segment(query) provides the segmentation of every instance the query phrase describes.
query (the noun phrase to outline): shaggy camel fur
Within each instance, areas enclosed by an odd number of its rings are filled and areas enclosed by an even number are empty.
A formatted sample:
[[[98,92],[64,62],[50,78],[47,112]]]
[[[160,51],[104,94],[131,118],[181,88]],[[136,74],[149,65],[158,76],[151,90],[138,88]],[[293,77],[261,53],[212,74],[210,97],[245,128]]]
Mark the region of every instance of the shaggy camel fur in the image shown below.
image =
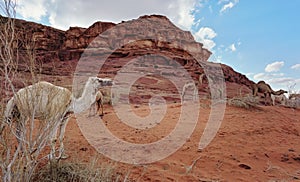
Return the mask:
[[[99,113],[100,107],[102,111],[101,112],[100,116],[103,116],[104,115],[103,111],[103,107],[104,97],[101,91],[98,91],[96,94],[96,99],[94,103],[92,105],[90,109],[89,116],[96,115],[94,114]],[[93,113],[93,114],[90,113],[94,112]]]
[[[280,95],[286,93],[287,93],[287,91],[281,90],[281,89],[277,91],[273,91],[269,84],[268,84],[263,81],[259,81],[258,83],[252,85],[252,92],[253,96],[257,96],[258,92],[260,92],[264,94],[265,98],[265,106],[267,102],[267,97],[271,98],[271,94],[276,95]]]
[[[95,77],[90,77],[86,83],[82,94],[80,98],[75,98],[69,90],[65,88],[53,85],[53,84],[43,81],[37,83],[21,89],[10,99],[6,107],[5,113],[5,123],[11,124],[16,119],[17,125],[17,130],[16,134],[19,141],[23,138],[24,132],[24,128],[28,119],[37,119],[47,124],[45,129],[49,131],[46,136],[51,143],[51,150],[50,157],[52,160],[55,156],[55,144],[58,126],[60,131],[59,139],[60,145],[58,158],[62,157],[64,149],[63,142],[64,135],[69,116],[69,113],[73,112],[78,113],[89,108],[91,104],[95,101],[97,91],[100,87],[113,84],[110,79],[103,79]]]

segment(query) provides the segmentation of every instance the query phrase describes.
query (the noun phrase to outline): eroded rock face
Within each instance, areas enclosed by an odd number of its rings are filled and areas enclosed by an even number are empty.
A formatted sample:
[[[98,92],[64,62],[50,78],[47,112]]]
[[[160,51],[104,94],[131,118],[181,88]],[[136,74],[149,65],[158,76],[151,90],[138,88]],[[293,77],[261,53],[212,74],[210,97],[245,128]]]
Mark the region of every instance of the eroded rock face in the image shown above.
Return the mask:
[[[91,59],[102,59],[109,52],[108,60],[102,68],[99,74],[109,74],[114,75],[125,65],[132,60],[147,55],[157,55],[156,59],[147,62],[139,63],[137,71],[147,71],[149,68],[154,69],[161,74],[170,75],[175,75],[180,74],[173,69],[177,67],[178,62],[190,75],[196,81],[204,71],[199,62],[206,62],[210,56],[211,52],[203,48],[203,44],[196,42],[190,32],[181,30],[172,23],[167,17],[158,15],[142,16],[135,20],[125,21],[118,24],[107,22],[97,22],[87,28],[75,27],[71,27],[66,31],[59,30],[51,27],[31,22],[20,20],[16,20],[16,29],[18,33],[18,47],[21,52],[26,52],[25,44],[29,42],[35,50],[37,60],[44,63],[46,74],[50,73],[58,75],[72,75],[75,69],[77,63],[84,51],[91,52]],[[252,82],[245,76],[235,71],[230,66],[222,65],[225,81],[250,86]],[[93,53],[92,50],[101,50],[102,52]],[[161,68],[155,65],[163,65]],[[56,64],[55,68],[51,67]],[[65,66],[69,66],[66,70]],[[6,18],[1,17],[2,20]]]

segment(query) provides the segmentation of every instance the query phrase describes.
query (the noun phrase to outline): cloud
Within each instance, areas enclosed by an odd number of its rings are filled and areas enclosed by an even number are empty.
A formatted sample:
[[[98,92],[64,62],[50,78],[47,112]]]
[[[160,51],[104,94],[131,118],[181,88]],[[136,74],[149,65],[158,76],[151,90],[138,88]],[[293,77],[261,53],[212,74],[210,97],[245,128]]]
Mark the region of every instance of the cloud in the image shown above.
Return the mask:
[[[277,61],[278,62],[274,62],[272,63],[267,65],[265,69],[266,72],[276,72],[280,70],[284,65],[284,63],[282,60],[281,62]]]
[[[272,78],[268,80],[268,83],[273,84],[277,84],[286,85],[288,83],[290,84],[295,82],[297,80],[290,77],[280,77],[278,78]]]
[[[16,11],[20,14],[26,19],[36,21],[40,21],[43,16],[46,16],[47,12],[46,7],[47,5],[45,0],[19,0],[17,4],[17,6]]]
[[[195,22],[195,18],[193,14],[194,9],[195,11],[196,2],[198,1],[194,0],[179,0],[172,2],[169,6],[169,12],[167,12],[167,13],[172,20],[177,23],[177,25],[181,28],[185,29],[190,30],[192,26]],[[159,7],[159,4],[158,5]]]
[[[203,43],[205,49],[206,48],[210,50],[210,51],[214,48],[216,44],[212,39],[216,37],[217,35],[217,34],[212,28],[206,27],[201,27],[198,32],[197,31],[194,35],[196,40],[202,43]]]
[[[217,3],[219,4],[223,4],[225,1],[226,4],[222,6],[221,10],[220,11],[221,14],[228,10],[229,9],[233,8],[239,1],[239,0],[230,1],[230,2],[226,0],[224,0],[226,1],[222,0]]]
[[[195,0],[153,0],[149,1],[135,0],[117,1],[119,0],[101,1],[97,0],[81,1],[77,1],[53,0],[49,1],[45,0],[19,0],[17,12],[24,18],[39,21],[43,18],[47,18],[51,26],[65,30],[72,26],[88,27],[93,23],[97,21],[108,21],[118,23],[124,20],[136,19],[139,16],[147,14],[161,14],[169,17],[174,24],[185,30],[190,30],[195,22],[195,17],[194,15],[195,7],[200,5],[201,1]]]
[[[291,69],[299,70],[300,68],[300,64],[296,64],[292,66],[291,65]]]
[[[259,73],[257,74],[256,74],[252,77],[256,80],[265,80],[266,76],[266,74],[264,73]]]
[[[230,51],[235,52],[236,51],[236,47],[234,43],[230,45],[229,48]]]
[[[283,77],[284,75],[284,73],[259,73],[257,74],[256,74],[252,77],[256,80],[269,80],[275,77]]]

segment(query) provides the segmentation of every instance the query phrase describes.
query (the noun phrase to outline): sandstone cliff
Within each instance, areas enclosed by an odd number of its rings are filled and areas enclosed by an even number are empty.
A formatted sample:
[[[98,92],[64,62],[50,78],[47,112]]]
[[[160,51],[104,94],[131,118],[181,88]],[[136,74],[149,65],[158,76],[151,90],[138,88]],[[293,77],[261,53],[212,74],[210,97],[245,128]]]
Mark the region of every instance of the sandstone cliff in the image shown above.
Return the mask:
[[[167,65],[173,65],[172,61],[176,61],[191,73],[189,74],[195,79],[204,71],[197,61],[207,61],[211,54],[208,50],[204,49],[202,44],[195,41],[191,33],[187,31],[183,31],[174,25],[166,16],[154,15],[150,16],[143,16],[136,20],[127,21],[116,24],[108,22],[97,22],[87,28],[75,27],[71,27],[66,31],[59,30],[48,26],[22,20],[16,20],[16,29],[18,33],[18,47],[21,52],[25,52],[25,48],[24,43],[28,42],[33,46],[36,51],[37,58],[39,62],[43,62],[46,66],[45,73],[51,72],[57,74],[72,75],[78,61],[81,57],[84,51],[90,49],[104,49],[111,52],[110,60],[103,71],[108,74],[112,74],[117,71],[130,60],[136,57],[153,54],[169,58]],[[246,76],[235,71],[228,66],[222,64],[222,67],[226,81],[236,83],[242,85],[250,86],[252,81],[248,80]],[[65,62],[70,62],[71,60],[73,67],[62,73],[61,70]],[[47,67],[47,63],[58,65],[55,70],[51,70],[51,66]],[[156,62],[148,63],[153,65],[166,60],[157,58]],[[2,16],[1,20],[6,20]],[[141,28],[141,21],[143,26]]]

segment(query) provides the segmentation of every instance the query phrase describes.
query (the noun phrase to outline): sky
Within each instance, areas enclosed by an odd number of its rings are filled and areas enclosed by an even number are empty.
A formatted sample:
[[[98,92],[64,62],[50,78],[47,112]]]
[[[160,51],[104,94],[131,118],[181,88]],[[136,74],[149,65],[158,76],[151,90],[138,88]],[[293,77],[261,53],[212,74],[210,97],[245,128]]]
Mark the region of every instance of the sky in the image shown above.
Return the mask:
[[[108,0],[78,0],[74,1],[58,0],[18,0],[17,13],[18,18],[24,19],[40,23],[64,30],[66,30],[71,26],[88,27],[97,21],[106,21],[118,23],[124,20],[128,20],[135,19],[142,15],[151,14],[159,14],[167,16],[173,23],[182,29],[190,31],[193,35],[196,41],[203,43],[205,48],[209,49],[213,53],[209,61],[224,63],[256,82],[260,80],[263,80],[270,84],[274,90],[279,89],[290,90],[294,92],[300,92],[300,24],[298,19],[300,16],[300,1],[258,0]]]

